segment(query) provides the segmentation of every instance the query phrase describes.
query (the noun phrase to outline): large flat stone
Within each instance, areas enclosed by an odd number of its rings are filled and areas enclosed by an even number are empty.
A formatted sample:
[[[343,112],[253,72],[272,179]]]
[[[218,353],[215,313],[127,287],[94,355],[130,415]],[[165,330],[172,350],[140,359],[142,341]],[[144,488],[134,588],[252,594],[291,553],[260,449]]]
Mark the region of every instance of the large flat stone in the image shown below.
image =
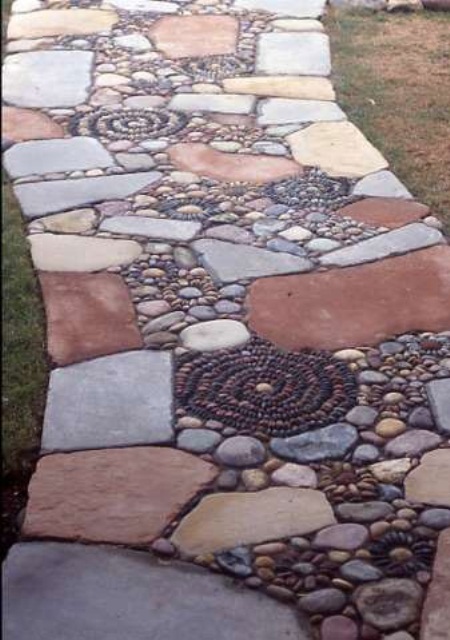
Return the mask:
[[[302,100],[278,98],[270,98],[261,102],[258,107],[259,115],[257,120],[261,126],[270,125],[314,122],[325,121],[339,121],[346,120],[346,116],[336,103],[328,101],[314,100]]]
[[[307,128],[287,136],[293,156],[299,163],[310,166],[317,166],[331,176],[355,178],[386,168],[388,164],[378,150],[373,147],[355,125],[349,122],[324,122],[313,124]]]
[[[66,139],[31,141],[16,144],[5,152],[3,158],[4,166],[11,178],[17,178],[34,174],[41,175],[54,172],[61,172],[111,167],[115,165],[114,159],[97,139],[85,137],[74,137]]]
[[[209,16],[202,15],[198,16],[165,17],[155,23],[149,30],[150,36],[156,47],[169,58],[176,59],[187,57],[197,57],[232,54],[236,51],[237,41],[239,30],[239,24],[237,19],[231,16]]]
[[[145,444],[158,444],[170,441],[173,435],[172,422],[172,381],[171,358],[167,352],[136,351],[112,355],[54,370],[51,374],[43,428],[42,451],[65,451]]]
[[[13,546],[5,564],[4,581],[4,640],[26,639],[32,629],[33,640],[62,640],[62,633],[65,640],[212,640],[274,640],[311,640],[309,624],[290,608],[267,597],[263,594],[237,588],[232,581],[195,567],[178,564],[165,565],[143,552],[101,547],[47,542],[29,542]]]
[[[50,182],[39,182],[17,185],[14,190],[22,208],[23,213],[25,217],[31,219],[36,217],[106,200],[125,198],[144,188],[152,185],[160,179],[161,173],[155,171],[148,172],[66,180],[61,180]]]
[[[110,33],[112,26],[120,19],[114,11],[107,11],[95,9],[82,9],[78,8],[66,10],[45,10],[29,13],[13,15],[9,21],[7,33],[8,39],[33,38],[52,36],[77,35],[87,35],[101,32]]]
[[[338,215],[347,216],[358,222],[362,222],[369,225],[390,228],[397,228],[412,222],[418,221],[429,214],[429,207],[420,203],[398,198],[394,198],[372,197],[361,200],[346,206],[336,212]]]
[[[392,172],[386,170],[382,170],[366,176],[357,182],[352,191],[352,195],[395,198],[412,199],[412,195],[400,181]]]
[[[435,421],[439,430],[445,434],[450,435],[450,378],[434,380],[425,385],[427,394]]]
[[[434,562],[432,578],[431,584],[428,589],[422,613],[421,624],[421,640],[447,640],[450,627],[450,529],[447,529],[440,534],[438,541],[437,554]]]
[[[176,111],[189,112],[207,112],[231,114],[250,114],[255,106],[255,98],[252,96],[233,94],[179,93],[173,97],[169,103],[168,108]]]
[[[163,0],[108,0],[108,4],[127,12],[150,13],[172,14],[178,12],[179,6],[177,3]]]
[[[450,449],[439,449],[427,453],[422,457],[420,465],[411,471],[407,476],[405,480],[405,494],[408,500],[434,505],[446,507],[450,507]]]
[[[192,240],[197,233],[201,230],[201,224],[197,222],[172,220],[168,219],[154,219],[141,216],[115,216],[104,220],[100,226],[100,230],[114,233],[140,236],[177,241],[185,241]]]
[[[264,11],[278,15],[295,17],[300,18],[316,18],[321,16],[324,11],[325,5],[325,0],[235,0],[234,5],[235,7],[248,10],[259,10]]]
[[[81,233],[92,230],[96,225],[97,217],[95,210],[90,208],[83,208],[58,214],[54,214],[41,218],[34,219],[29,225],[29,230],[48,231],[58,233]]]
[[[81,541],[142,545],[148,544],[157,537],[178,513],[180,509],[215,478],[218,470],[215,466],[188,454],[169,448],[147,447],[133,447],[121,449],[107,449],[46,456],[40,460],[29,486],[29,497],[23,529],[24,535],[35,538],[44,537]]]
[[[7,139],[17,142],[36,139],[49,139],[62,138],[64,135],[64,129],[58,124],[50,119],[46,114],[31,110],[4,106],[1,113],[2,136]]]
[[[331,70],[329,40],[324,33],[275,33],[263,34],[259,37],[257,50],[256,71],[267,74],[319,76],[328,76]]]
[[[114,266],[126,265],[136,259],[142,252],[141,246],[137,242],[129,240],[120,240],[89,237],[83,237],[72,235],[56,235],[48,233],[29,235],[33,262],[35,268],[42,271],[79,272],[90,272],[99,271]]]
[[[404,254],[416,250],[432,246],[443,242],[443,237],[440,231],[424,224],[417,222],[411,224],[337,250],[331,252],[319,258],[320,265],[342,267],[361,264],[378,260],[392,256]]]
[[[72,107],[81,104],[87,100],[90,86],[92,82],[91,73],[95,55],[89,51],[75,51],[41,51],[21,53],[7,56],[4,64],[3,77],[3,100],[13,105],[27,107]],[[76,69],[76,73],[68,73],[67,69]]]
[[[192,247],[198,252],[205,267],[214,277],[223,282],[233,282],[241,279],[258,278],[271,275],[291,273],[298,273],[311,270],[313,265],[310,261],[304,258],[282,253],[277,253],[251,246],[237,245],[216,240],[205,239],[193,242]]]
[[[256,493],[234,493],[210,495],[202,499],[199,505],[184,518],[172,536],[172,540],[182,553],[190,556],[205,553],[221,551],[241,545],[264,542],[270,540],[309,533],[335,523],[333,512],[324,494],[316,490],[282,487],[265,489]]]
[[[250,76],[246,77],[228,78],[223,80],[223,84],[224,90],[228,93],[241,94],[250,94],[260,96],[269,96],[287,98],[311,100],[320,100],[333,101],[336,97],[331,83],[328,79],[319,77],[279,76]]]
[[[94,274],[59,273],[41,273],[39,277],[45,303],[47,327],[47,349],[53,361],[61,366],[101,356],[142,347],[142,339],[136,323],[135,312],[126,286],[120,276],[108,273]]]
[[[285,177],[301,174],[303,169],[296,163],[285,158],[268,157],[267,155],[232,154],[216,150],[206,144],[198,143],[180,143],[169,148],[168,153],[171,160],[179,169],[192,172],[219,180],[227,181],[240,181],[256,183],[265,183]]]
[[[448,267],[450,258],[450,248],[442,246],[416,252],[411,254],[361,266],[305,275],[273,278],[259,281],[251,285],[249,301],[251,329],[280,346],[292,350],[303,348],[338,349],[366,345],[374,345],[395,335],[415,330],[434,331],[447,330],[450,325],[450,271]]]

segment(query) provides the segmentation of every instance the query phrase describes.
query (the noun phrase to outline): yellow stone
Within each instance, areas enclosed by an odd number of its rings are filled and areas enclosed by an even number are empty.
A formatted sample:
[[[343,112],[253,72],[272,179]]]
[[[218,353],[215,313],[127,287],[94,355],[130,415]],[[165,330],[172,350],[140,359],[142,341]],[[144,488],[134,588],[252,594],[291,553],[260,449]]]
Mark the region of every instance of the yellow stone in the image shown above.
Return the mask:
[[[86,35],[101,32],[110,32],[112,27],[119,19],[116,11],[92,9],[79,9],[57,10],[50,9],[35,12],[13,15],[10,20],[7,33],[8,39],[35,38],[50,36],[79,35]]]
[[[393,418],[385,418],[380,420],[375,427],[375,432],[380,436],[386,438],[392,438],[403,433],[406,429],[406,425],[403,421]]]
[[[254,76],[250,77],[228,78],[223,81],[224,90],[228,93],[239,94],[250,94],[260,96],[264,96],[307,99],[333,101],[336,97],[331,83],[328,79],[319,77],[279,76]]]

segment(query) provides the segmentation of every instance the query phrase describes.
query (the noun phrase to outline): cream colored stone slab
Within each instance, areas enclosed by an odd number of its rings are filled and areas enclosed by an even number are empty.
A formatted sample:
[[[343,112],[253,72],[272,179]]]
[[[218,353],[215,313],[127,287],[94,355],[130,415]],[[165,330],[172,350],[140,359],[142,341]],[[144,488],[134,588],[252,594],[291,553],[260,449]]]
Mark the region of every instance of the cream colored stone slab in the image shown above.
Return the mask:
[[[185,555],[195,555],[223,550],[246,544],[258,543],[286,537],[310,533],[336,522],[331,508],[324,494],[316,490],[282,487],[263,490],[256,493],[234,493],[209,495],[203,499],[197,507],[182,520],[172,537],[172,541]]]
[[[450,507],[450,449],[437,449],[437,450],[427,453],[422,457],[421,464],[408,474],[405,481],[405,496],[410,501],[446,507]]]
[[[386,168],[389,164],[380,153],[364,136],[355,125],[349,122],[326,122],[322,123],[316,123],[302,130],[287,136],[293,156],[300,164],[308,166],[317,166],[330,175],[353,178],[362,177],[366,175]]]
[[[319,77],[279,76],[249,76],[251,77],[228,78],[223,81],[224,90],[228,93],[237,94],[250,94],[260,96],[293,98],[332,101],[335,99],[335,93],[332,85],[329,79]]]
[[[31,245],[32,258],[36,269],[44,271],[77,272],[93,272],[115,266],[129,264],[141,254],[141,247],[136,241],[98,238],[90,237],[83,237],[72,235],[56,235],[43,233],[28,237]]]
[[[110,32],[112,27],[118,20],[117,12],[92,9],[55,10],[51,9],[31,13],[14,15],[10,20],[7,33],[8,39],[36,38],[50,36],[77,35],[86,35],[101,32]]]
[[[30,223],[29,230],[44,230],[57,233],[80,233],[88,231],[94,227],[96,220],[96,215],[93,209],[87,208],[51,215],[41,219],[37,219]]]
[[[279,19],[275,20],[271,23],[274,28],[284,31],[295,32],[304,32],[311,31],[324,32],[324,27],[322,23],[318,20],[310,19]]]

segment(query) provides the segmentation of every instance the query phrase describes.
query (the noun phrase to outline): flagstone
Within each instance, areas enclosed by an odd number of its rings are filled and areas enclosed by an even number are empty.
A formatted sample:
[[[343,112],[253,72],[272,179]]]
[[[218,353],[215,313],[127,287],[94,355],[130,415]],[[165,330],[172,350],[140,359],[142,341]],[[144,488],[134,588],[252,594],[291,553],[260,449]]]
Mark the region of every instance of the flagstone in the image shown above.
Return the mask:
[[[450,507],[450,449],[437,449],[423,455],[420,465],[412,470],[406,477],[404,484],[405,486],[405,495],[407,499],[416,502],[445,507]]]
[[[335,102],[315,100],[302,100],[278,98],[270,98],[260,102],[258,106],[258,124],[263,125],[270,125],[324,121],[337,121],[346,120],[346,115]]]
[[[450,528],[444,531],[439,535],[437,549],[437,553],[434,562],[432,574],[432,580],[428,589],[422,612],[421,623],[421,640],[446,640],[450,626]]]
[[[87,35],[100,32],[109,33],[114,25],[120,19],[116,12],[94,9],[78,9],[64,9],[60,10],[48,9],[27,14],[21,14],[13,15],[9,21],[7,33],[7,39],[34,38],[53,36],[78,35]]]
[[[4,106],[2,109],[2,136],[7,139],[17,142],[36,139],[51,139],[62,138],[64,135],[64,129],[45,114],[40,112],[31,110]]]
[[[412,201],[407,201],[397,198],[372,197],[361,200],[346,206],[336,212],[338,215],[347,216],[358,222],[362,222],[369,225],[390,228],[395,228],[400,227],[408,223],[417,221],[425,217],[430,213],[430,209],[425,205]]]
[[[66,51],[56,50],[54,51],[36,51],[16,54],[7,56],[3,69],[3,98],[6,102],[19,107],[72,107],[81,104],[87,100],[92,81],[91,72],[94,60],[94,54],[89,51]],[[68,73],[67,69],[76,69],[76,73]]]
[[[49,182],[37,182],[15,185],[14,191],[18,199],[25,217],[30,219],[76,207],[100,202],[104,200],[111,200],[125,198],[137,192],[158,182],[163,174],[156,171],[66,180],[61,180]]]
[[[448,266],[450,259],[450,247],[439,246],[410,254],[360,266],[301,275],[264,279],[251,284],[248,302],[250,326],[257,333],[283,348],[294,350],[303,348],[342,349],[356,345],[374,345],[395,335],[415,331],[446,331],[450,325],[450,273]]]
[[[383,170],[366,176],[357,182],[352,191],[352,195],[381,197],[412,199],[412,195],[393,173],[387,170]]]
[[[331,71],[329,40],[327,35],[320,33],[269,33],[260,35],[258,41],[256,64],[256,71],[267,74],[319,76],[328,76]]]
[[[229,93],[241,94],[250,94],[260,96],[270,96],[288,98],[296,98],[308,100],[322,100],[331,101],[335,99],[335,93],[331,83],[327,78],[302,76],[250,76],[246,77],[228,78],[223,80],[223,86],[225,91]]]
[[[319,17],[323,14],[325,7],[325,0],[235,0],[234,5],[235,7],[248,10],[259,10],[280,15],[302,18],[315,18]]]
[[[135,313],[127,287],[119,275],[107,273],[96,274],[74,273],[41,273],[39,277],[45,305],[47,328],[47,347],[49,355],[56,364],[62,366],[96,357],[133,349],[141,348],[143,343],[136,321]]]
[[[242,545],[259,543],[271,540],[310,533],[335,523],[333,512],[323,492],[310,489],[283,487],[275,487],[252,493],[233,493],[209,495],[202,499],[199,505],[183,519],[171,538],[182,554],[193,555],[220,551]]]
[[[432,413],[435,421],[439,430],[444,433],[450,435],[450,378],[446,378],[447,379],[434,380],[428,383],[425,388],[429,400]]]
[[[204,15],[190,15],[179,17],[165,17],[157,21],[149,30],[149,34],[156,47],[169,58],[176,59],[187,57],[197,57],[232,54],[236,51],[239,28],[239,23],[236,17],[219,15],[210,16]]]
[[[277,19],[272,21],[272,25],[275,29],[279,29],[285,31],[294,32],[317,31],[322,32],[324,31],[324,27],[320,20],[310,19]]]
[[[232,154],[216,150],[206,144],[198,143],[180,143],[170,147],[167,151],[171,160],[177,168],[222,181],[238,181],[256,183],[265,183],[283,178],[301,174],[304,170],[298,164],[288,159],[255,154]]]
[[[156,13],[168,14],[177,13],[179,6],[175,3],[162,0],[107,0],[107,3],[124,11],[131,12]]]
[[[351,122],[325,122],[313,124],[307,128],[287,136],[287,140],[290,144],[293,157],[301,164],[311,166],[316,166],[320,168],[331,176],[355,178],[386,168],[387,162],[375,147],[371,145],[361,132]]]
[[[110,239],[90,237],[83,237],[75,235],[56,235],[48,233],[29,235],[32,258],[35,268],[42,271],[79,272],[89,272],[98,271],[109,267],[125,265],[138,258],[142,251],[141,245],[135,241],[129,240]]]
[[[173,97],[169,103],[168,108],[175,111],[192,112],[196,111],[211,112],[238,114],[247,114],[251,113],[255,104],[255,98],[252,96],[230,94],[180,93]]]
[[[34,174],[42,175],[48,173],[112,167],[116,164],[110,154],[97,139],[86,137],[74,137],[66,139],[30,141],[18,143],[4,153],[3,160],[4,166],[11,178],[17,178]]]
[[[308,259],[284,253],[278,253],[251,246],[239,245],[211,239],[202,239],[192,243],[192,248],[200,254],[203,265],[217,279],[225,283],[234,282],[242,279],[255,278],[279,274],[298,273],[311,270],[314,266]]]
[[[192,240],[202,227],[199,222],[149,218],[142,216],[114,216],[103,221],[100,226],[100,231],[107,231],[112,233],[132,235],[176,241],[187,241]]]
[[[172,366],[170,354],[166,352],[146,351],[132,351],[107,356],[57,369],[51,372],[42,439],[42,451],[49,452],[166,443],[173,438],[172,417]]]
[[[44,218],[38,218],[33,220],[29,225],[29,230],[48,231],[58,233],[81,233],[92,230],[96,223],[97,217],[94,209],[86,208],[63,213],[50,215]]]
[[[108,449],[46,456],[40,460],[29,486],[29,498],[23,530],[24,535],[35,538],[46,537],[80,541],[143,545],[151,543],[171,521],[182,507],[213,480],[218,473],[215,466],[189,454],[168,448],[148,447],[135,447],[122,449]]]

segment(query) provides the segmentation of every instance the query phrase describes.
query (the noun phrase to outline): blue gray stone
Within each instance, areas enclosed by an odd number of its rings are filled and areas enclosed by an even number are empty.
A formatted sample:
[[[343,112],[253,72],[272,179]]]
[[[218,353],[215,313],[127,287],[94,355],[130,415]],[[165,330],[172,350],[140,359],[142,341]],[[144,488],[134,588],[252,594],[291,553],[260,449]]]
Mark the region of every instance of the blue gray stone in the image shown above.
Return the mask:
[[[329,40],[324,33],[268,33],[260,35],[258,41],[256,67],[256,71],[265,74],[269,74],[321,76],[328,76],[331,70]]]
[[[389,441],[385,448],[385,453],[393,457],[413,457],[418,456],[425,452],[438,447],[441,441],[441,437],[437,434],[427,430],[413,429],[415,430],[408,430]]]
[[[236,548],[220,553],[215,556],[217,562],[222,569],[238,577],[247,577],[252,574],[251,559],[251,553],[247,547],[236,547]]]
[[[450,509],[440,508],[433,508],[424,510],[420,515],[419,520],[420,524],[430,528],[439,530],[445,528],[450,527]]]
[[[341,121],[347,119],[346,115],[336,103],[328,101],[279,98],[269,98],[260,102],[258,106],[258,124],[262,126],[283,124],[316,122],[323,121]]]
[[[433,380],[426,385],[426,390],[432,412],[437,425],[438,429],[445,434],[450,435],[450,377],[437,380]]]
[[[115,216],[105,219],[100,226],[100,231],[105,231],[113,233],[130,235],[143,236],[167,240],[180,241],[187,241],[193,239],[197,233],[201,230],[201,225],[199,222],[149,218],[144,216]]]
[[[185,429],[178,434],[177,442],[177,446],[181,449],[194,453],[207,453],[216,447],[222,439],[221,435],[218,433],[208,429],[196,428],[194,429]]]
[[[284,458],[302,463],[306,463],[319,461],[327,459],[338,459],[344,457],[349,450],[353,447],[358,438],[357,430],[353,426],[343,423],[338,423],[326,427],[288,438],[274,438],[271,440],[270,447],[274,454]]]
[[[374,425],[376,420],[378,416],[378,411],[372,407],[366,406],[356,406],[347,413],[345,417],[346,421],[357,426],[364,427],[370,427]]]
[[[353,462],[357,464],[365,464],[375,462],[379,457],[380,453],[378,449],[374,445],[368,444],[364,444],[357,447],[354,452],[352,458]]]
[[[370,174],[366,176],[357,182],[352,191],[352,195],[372,197],[387,197],[409,199],[413,197],[405,187],[391,171],[383,170],[378,172]]]
[[[301,256],[305,256],[306,252],[304,248],[294,243],[284,239],[280,238],[275,238],[267,241],[267,248],[273,251],[288,253],[294,255]]]
[[[344,579],[356,582],[368,582],[378,580],[383,577],[383,573],[379,569],[368,563],[358,559],[355,559],[345,563],[341,566],[340,571],[341,574]]]
[[[378,520],[382,520],[393,513],[393,507],[388,503],[380,501],[370,501],[362,503],[344,503],[336,506],[336,510],[341,520],[362,523],[369,523]]]
[[[219,445],[215,453],[216,459],[222,464],[234,467],[250,467],[264,462],[266,456],[266,452],[263,444],[255,438],[248,436],[236,436],[227,439]]]

